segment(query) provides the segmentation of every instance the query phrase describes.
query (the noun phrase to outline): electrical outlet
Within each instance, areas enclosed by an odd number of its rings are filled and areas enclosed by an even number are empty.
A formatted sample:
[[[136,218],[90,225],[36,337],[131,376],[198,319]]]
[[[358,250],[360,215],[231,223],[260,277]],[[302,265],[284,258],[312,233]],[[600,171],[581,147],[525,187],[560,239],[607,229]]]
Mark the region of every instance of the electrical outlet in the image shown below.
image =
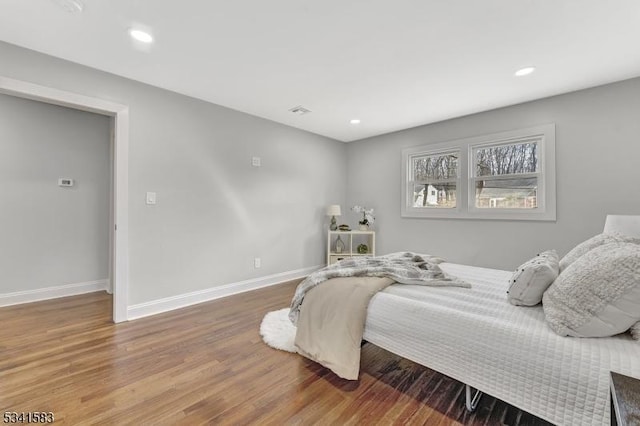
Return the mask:
[[[254,258],[254,268],[260,268],[261,266],[261,258],[257,257],[258,258]]]

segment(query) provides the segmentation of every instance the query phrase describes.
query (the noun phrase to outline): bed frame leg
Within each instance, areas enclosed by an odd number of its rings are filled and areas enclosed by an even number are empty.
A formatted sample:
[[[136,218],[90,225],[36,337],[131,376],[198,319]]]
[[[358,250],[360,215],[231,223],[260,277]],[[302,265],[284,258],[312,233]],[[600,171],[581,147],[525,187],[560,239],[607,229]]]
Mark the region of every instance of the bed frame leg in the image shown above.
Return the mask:
[[[476,389],[472,397],[472,388],[468,385],[465,384],[465,392],[466,398],[465,403],[466,407],[469,412],[474,412],[476,409],[480,399],[483,394],[482,392]]]

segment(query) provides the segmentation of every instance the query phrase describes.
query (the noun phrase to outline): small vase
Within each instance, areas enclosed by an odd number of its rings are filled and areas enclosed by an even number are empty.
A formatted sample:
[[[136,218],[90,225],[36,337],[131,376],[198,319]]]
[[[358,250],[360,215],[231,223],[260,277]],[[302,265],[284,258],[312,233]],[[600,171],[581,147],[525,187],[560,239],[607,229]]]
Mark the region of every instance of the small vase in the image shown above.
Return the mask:
[[[367,225],[360,224],[359,226],[359,230],[362,231],[367,231],[369,230],[369,226]]]
[[[335,243],[335,252],[337,253],[341,253],[343,252],[345,248],[345,244],[344,243],[341,239],[339,235]]]

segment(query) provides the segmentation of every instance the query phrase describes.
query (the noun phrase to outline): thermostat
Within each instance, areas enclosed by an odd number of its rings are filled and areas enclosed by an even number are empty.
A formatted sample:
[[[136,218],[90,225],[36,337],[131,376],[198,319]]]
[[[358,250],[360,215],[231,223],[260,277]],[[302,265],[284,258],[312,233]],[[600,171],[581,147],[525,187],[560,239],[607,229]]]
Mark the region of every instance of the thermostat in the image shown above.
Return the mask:
[[[62,187],[72,187],[74,184],[74,180],[70,178],[59,178],[58,181],[58,185]]]

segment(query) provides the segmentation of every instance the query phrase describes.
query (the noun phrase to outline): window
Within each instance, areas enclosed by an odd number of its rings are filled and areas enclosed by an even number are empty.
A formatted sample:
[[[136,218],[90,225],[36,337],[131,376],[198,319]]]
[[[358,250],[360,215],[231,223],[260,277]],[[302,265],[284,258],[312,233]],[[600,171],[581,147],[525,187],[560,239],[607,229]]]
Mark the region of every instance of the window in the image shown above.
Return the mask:
[[[551,124],[537,127],[411,148],[403,150],[403,188],[402,215],[406,217],[426,217],[540,220],[555,220],[555,125]]]
[[[538,182],[540,178],[538,155],[540,138],[521,140],[516,143],[496,144],[485,146],[477,146],[473,148],[473,175],[471,179],[471,186],[474,198],[471,202],[475,208],[537,209],[538,203]]]
[[[411,171],[412,177],[409,184],[412,189],[412,206],[418,208],[426,207],[429,208],[456,208],[456,192],[458,176],[458,159],[459,155],[457,151],[452,152],[441,152],[434,154],[422,154],[416,155],[411,158]]]

